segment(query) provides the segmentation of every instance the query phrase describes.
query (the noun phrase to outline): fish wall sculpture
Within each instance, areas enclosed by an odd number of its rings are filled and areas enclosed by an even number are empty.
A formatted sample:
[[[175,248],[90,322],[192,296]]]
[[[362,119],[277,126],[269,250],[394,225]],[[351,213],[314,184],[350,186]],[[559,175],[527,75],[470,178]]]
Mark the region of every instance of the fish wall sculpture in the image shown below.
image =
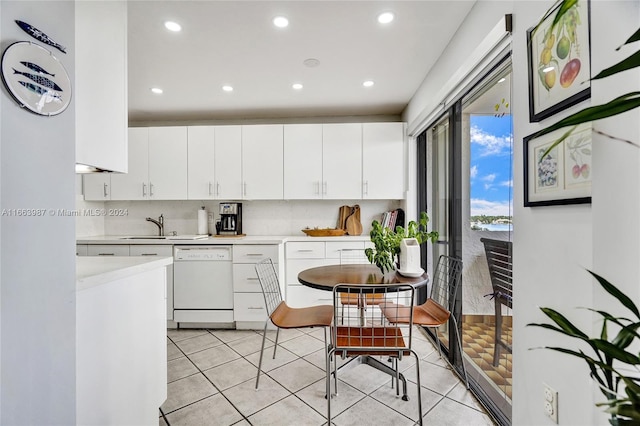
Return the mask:
[[[31,36],[37,40],[53,47],[57,49],[66,54],[66,48],[53,40],[46,34],[40,30],[27,23],[20,20],[15,20],[16,24],[23,30]]]

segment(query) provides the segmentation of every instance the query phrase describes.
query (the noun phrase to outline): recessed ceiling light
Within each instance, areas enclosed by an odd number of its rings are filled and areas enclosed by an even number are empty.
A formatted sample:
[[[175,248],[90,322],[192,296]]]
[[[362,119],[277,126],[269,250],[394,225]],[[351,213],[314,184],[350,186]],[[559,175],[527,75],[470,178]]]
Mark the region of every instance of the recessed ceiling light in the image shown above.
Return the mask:
[[[166,21],[164,24],[166,29],[167,28],[170,31],[174,32],[178,32],[181,31],[181,25],[178,24],[178,23],[171,21]]]
[[[228,85],[224,85],[222,88],[222,90],[227,92],[231,92],[233,91],[233,87]]]
[[[379,23],[383,24],[387,24],[393,21],[394,19],[394,14],[390,12],[384,12],[380,14],[379,14],[377,19]]]
[[[284,28],[288,26],[289,24],[289,22],[287,18],[282,16],[278,16],[273,19],[273,23],[276,27],[280,28]]]
[[[303,85],[299,83],[294,83],[292,86],[293,89],[297,90],[301,90],[303,87]]]
[[[163,92],[164,91],[160,88],[154,87],[149,90],[155,94],[162,94]]]
[[[372,80],[369,80],[365,81],[361,84],[365,87],[370,87],[374,85],[374,82]]]

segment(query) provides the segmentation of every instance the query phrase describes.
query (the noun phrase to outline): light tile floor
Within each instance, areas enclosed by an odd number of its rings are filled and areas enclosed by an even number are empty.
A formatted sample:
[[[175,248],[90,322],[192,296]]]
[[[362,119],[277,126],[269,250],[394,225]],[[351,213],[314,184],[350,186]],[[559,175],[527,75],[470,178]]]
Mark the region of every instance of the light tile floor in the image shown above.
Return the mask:
[[[275,331],[268,331],[259,390],[254,390],[262,333],[254,331],[226,330],[181,330],[168,330],[168,399],[161,407],[159,425],[319,425],[326,424],[326,414],[323,329],[281,330],[276,358],[272,359]],[[339,395],[332,400],[332,425],[416,425],[418,420],[415,362],[414,357],[405,357],[399,364],[408,382],[409,402],[396,397],[388,376],[366,365],[361,365],[339,374]],[[416,329],[414,347],[421,359],[420,364],[424,424],[443,425],[493,425],[494,423],[456,375],[448,368],[422,330]]]

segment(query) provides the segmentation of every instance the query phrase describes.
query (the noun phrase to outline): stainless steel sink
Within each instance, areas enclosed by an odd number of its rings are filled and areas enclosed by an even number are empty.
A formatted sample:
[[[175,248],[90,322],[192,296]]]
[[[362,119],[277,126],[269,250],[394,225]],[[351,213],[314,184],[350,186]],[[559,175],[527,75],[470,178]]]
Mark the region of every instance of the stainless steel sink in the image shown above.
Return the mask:
[[[167,239],[167,237],[165,236],[129,236],[125,237],[121,237],[120,239],[127,240],[148,239],[152,239],[157,240]]]

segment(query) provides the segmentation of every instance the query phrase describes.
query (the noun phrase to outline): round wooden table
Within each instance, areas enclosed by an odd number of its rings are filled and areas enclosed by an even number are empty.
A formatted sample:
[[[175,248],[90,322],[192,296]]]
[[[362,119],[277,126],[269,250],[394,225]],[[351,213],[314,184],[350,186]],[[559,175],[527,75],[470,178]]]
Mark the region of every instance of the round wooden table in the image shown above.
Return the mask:
[[[298,276],[299,282],[306,286],[322,290],[332,291],[337,284],[370,284],[375,285],[388,284],[409,284],[417,289],[427,284],[429,280],[427,272],[418,277],[406,277],[395,271],[390,271],[383,275],[377,266],[370,264],[345,264],[343,265],[331,265],[312,268],[301,271]]]

